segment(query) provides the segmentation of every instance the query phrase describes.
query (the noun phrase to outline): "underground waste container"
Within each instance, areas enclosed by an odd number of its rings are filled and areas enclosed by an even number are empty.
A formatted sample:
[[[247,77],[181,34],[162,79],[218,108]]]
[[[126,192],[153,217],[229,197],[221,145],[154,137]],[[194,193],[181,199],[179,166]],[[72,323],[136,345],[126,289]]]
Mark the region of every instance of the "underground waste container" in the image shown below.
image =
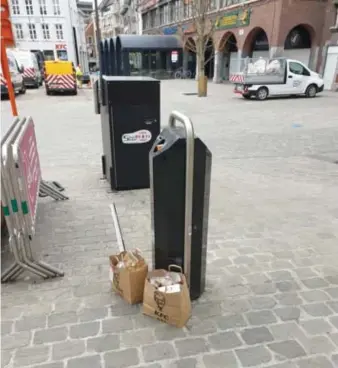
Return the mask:
[[[155,141],[149,154],[151,201],[151,210],[153,241],[153,264],[156,269],[168,269],[169,265],[174,264],[182,267],[187,279],[192,300],[196,299],[203,293],[205,286],[207,242],[212,155],[210,151],[200,138],[195,137],[191,121],[186,116],[174,111],[170,116],[168,127],[164,128]]]
[[[103,146],[102,167],[103,174],[110,184],[112,190],[124,190],[149,188],[149,152],[156,138],[160,132],[160,81],[152,78],[142,77],[103,76],[103,86],[104,100],[101,105],[101,122]]]

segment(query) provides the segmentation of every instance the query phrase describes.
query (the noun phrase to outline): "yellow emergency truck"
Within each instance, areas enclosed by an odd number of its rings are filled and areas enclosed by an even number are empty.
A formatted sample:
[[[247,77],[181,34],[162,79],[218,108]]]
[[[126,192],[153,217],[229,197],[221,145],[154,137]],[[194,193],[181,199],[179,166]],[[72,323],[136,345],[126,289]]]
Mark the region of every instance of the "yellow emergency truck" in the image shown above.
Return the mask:
[[[46,94],[50,95],[54,93],[59,92],[65,93],[68,92],[74,95],[78,94],[77,93],[76,75],[74,66],[72,62],[69,61],[51,60],[44,62],[45,84]]]

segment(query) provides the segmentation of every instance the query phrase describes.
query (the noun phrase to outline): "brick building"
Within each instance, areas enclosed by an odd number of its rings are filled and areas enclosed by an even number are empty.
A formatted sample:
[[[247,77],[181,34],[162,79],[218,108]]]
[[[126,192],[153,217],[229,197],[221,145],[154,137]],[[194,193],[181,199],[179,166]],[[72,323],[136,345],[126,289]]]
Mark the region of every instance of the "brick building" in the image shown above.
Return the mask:
[[[325,46],[331,37],[330,28],[336,23],[336,9],[333,0],[211,0],[210,6],[211,10],[209,16],[215,24],[215,31],[210,40],[210,45],[214,56],[206,66],[206,74],[216,82],[227,80],[230,74],[238,70],[241,58],[248,57],[260,57],[285,56],[302,61],[312,69],[319,71],[323,69]],[[173,0],[166,1],[150,0],[143,4],[142,12],[143,28],[143,33],[149,33],[178,34],[178,26],[182,27],[184,33],[183,44],[193,43],[195,35],[191,19],[191,5],[189,1]],[[196,56],[185,47],[183,62],[184,67],[193,70],[196,66]]]

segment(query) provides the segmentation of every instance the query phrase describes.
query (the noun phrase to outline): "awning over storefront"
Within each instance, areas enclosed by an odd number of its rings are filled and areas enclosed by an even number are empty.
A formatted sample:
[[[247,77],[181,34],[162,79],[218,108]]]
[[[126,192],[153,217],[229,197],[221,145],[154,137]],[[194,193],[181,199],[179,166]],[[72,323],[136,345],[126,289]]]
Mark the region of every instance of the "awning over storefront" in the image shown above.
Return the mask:
[[[174,36],[158,35],[119,35],[116,40],[116,49],[123,51],[131,51],[154,50],[158,51],[169,50],[177,50],[182,49],[182,45],[179,39]]]

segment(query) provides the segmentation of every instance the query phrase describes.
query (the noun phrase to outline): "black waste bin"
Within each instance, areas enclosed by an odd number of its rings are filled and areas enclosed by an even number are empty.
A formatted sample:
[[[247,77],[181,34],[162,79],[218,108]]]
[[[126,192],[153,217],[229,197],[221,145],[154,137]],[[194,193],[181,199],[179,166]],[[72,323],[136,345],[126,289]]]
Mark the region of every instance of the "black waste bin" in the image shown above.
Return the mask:
[[[101,119],[103,146],[102,167],[103,173],[111,186],[112,190],[121,190],[149,188],[149,152],[160,131],[160,81],[152,78],[142,77],[103,76],[103,90],[105,94],[104,101],[101,105]]]
[[[154,265],[156,269],[167,269],[171,263],[182,267],[186,276],[190,291],[191,299],[197,299],[205,289],[207,240],[211,169],[212,155],[208,148],[199,138],[194,136],[194,132],[191,120],[176,111],[170,115],[169,126],[163,129],[154,143],[149,155],[150,169],[150,179],[152,214],[153,247]],[[183,127],[176,127],[175,121],[183,122]]]

